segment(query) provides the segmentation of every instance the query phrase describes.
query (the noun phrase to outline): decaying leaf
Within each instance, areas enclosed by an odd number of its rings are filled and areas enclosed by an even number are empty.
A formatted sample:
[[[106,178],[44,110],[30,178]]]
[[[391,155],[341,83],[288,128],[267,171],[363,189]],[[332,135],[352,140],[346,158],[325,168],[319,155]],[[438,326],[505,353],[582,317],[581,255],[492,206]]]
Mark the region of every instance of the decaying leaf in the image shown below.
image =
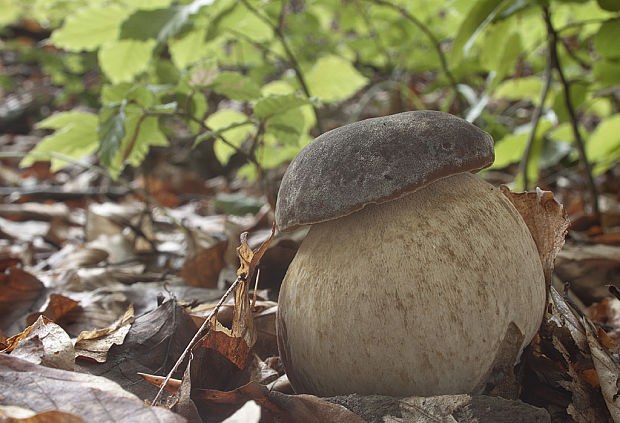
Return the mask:
[[[44,311],[30,314],[26,319],[28,324],[31,324],[39,318],[39,316],[44,316],[49,319],[62,326],[66,322],[70,320],[72,315],[78,314],[81,310],[79,302],[67,297],[63,295],[52,293],[54,294],[50,294],[48,303]]]
[[[615,246],[595,244],[575,245],[570,244],[565,246],[558,256],[556,263],[556,273],[561,280],[569,282],[573,291],[585,302],[599,301],[608,295],[608,291],[605,285],[617,283],[620,287],[620,246]]]
[[[38,413],[22,407],[8,406],[0,406],[0,420],[4,423],[87,423],[81,418],[73,414],[57,410],[45,411]]]
[[[216,288],[220,272],[226,266],[225,257],[228,241],[224,240],[216,243],[210,247],[198,249],[193,255],[187,257],[180,274],[190,286],[209,288]]]
[[[11,353],[11,356],[21,358],[29,361],[35,364],[67,370],[73,370],[74,366],[75,357],[73,345],[69,336],[61,327],[43,316],[40,316],[36,321],[21,333],[7,340],[8,347],[1,352],[6,353]]]
[[[22,330],[26,325],[24,317],[36,309],[42,303],[46,300],[44,295],[46,290],[42,282],[38,280],[35,276],[18,268],[12,267],[0,275],[0,329],[8,335],[12,335]]]
[[[522,398],[533,404],[546,407],[550,411],[555,407],[559,407],[562,413],[567,413],[575,423],[588,423],[592,422],[603,423],[612,421],[598,386],[596,370],[584,325],[584,319],[552,286],[549,294],[549,305],[537,337],[528,351],[524,355],[524,363],[525,379]]]
[[[152,311],[136,318],[125,338],[123,345],[111,345],[105,364],[77,358],[76,365],[80,371],[96,375],[104,376],[118,383],[125,389],[142,398],[153,398],[156,392],[155,388],[141,377],[138,372],[150,374],[164,374],[171,369],[175,361],[181,354],[184,348],[188,344],[196,330],[192,320],[175,301],[168,300]]]
[[[564,244],[569,222],[568,217],[562,205],[556,201],[552,192],[537,188],[536,192],[513,193],[507,186],[501,185],[501,191],[512,203],[523,218],[536,244],[543,267],[547,287],[551,286],[552,280],[552,274],[555,259]]]
[[[515,400],[509,400],[494,396],[461,394],[424,397],[409,397],[403,398],[375,395],[364,396],[353,394],[349,395],[326,398],[331,402],[342,405],[358,414],[365,419],[367,423],[445,423],[547,423],[551,422],[549,414],[546,410]]]
[[[150,407],[137,397],[124,390],[117,384],[105,378],[41,366],[9,355],[0,354],[0,406],[16,406],[39,412],[51,410],[58,410],[78,416],[88,422],[161,422],[180,423],[186,420],[161,407]]]
[[[130,305],[125,314],[112,325],[106,328],[92,331],[82,331],[74,344],[76,356],[82,358],[89,358],[100,363],[106,362],[108,352],[112,345],[121,345],[130,329],[131,325],[134,320],[134,313],[133,306]]]
[[[588,343],[600,385],[601,390],[609,411],[615,423],[620,423],[620,366],[600,340],[592,324],[585,316],[582,321],[585,329]]]
[[[225,392],[210,390],[198,390],[194,392],[194,400],[202,415],[227,417],[248,401],[253,400],[261,407],[261,411],[264,421],[293,421],[299,423],[321,423],[325,422],[340,423],[364,423],[363,419],[346,408],[340,405],[331,403],[323,399],[310,395],[288,395],[275,391],[271,391],[265,386],[255,382],[251,382],[232,391]]]

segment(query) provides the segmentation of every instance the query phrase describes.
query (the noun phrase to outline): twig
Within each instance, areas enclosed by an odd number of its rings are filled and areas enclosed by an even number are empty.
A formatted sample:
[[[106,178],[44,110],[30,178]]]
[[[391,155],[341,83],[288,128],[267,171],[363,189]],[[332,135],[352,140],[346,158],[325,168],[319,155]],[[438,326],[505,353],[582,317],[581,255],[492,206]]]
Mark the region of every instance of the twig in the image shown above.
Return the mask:
[[[540,97],[540,101],[533,113],[531,121],[531,127],[526,146],[519,168],[519,172],[521,173],[523,180],[523,188],[527,191],[529,183],[528,178],[528,170],[532,147],[534,142],[537,129],[542,113],[547,96],[549,91],[551,79],[551,72],[552,66],[551,61],[551,57],[549,54],[545,67],[543,77],[543,85]]]
[[[295,57],[287,42],[282,29],[281,28],[284,18],[282,13],[279,20],[279,25],[275,24],[269,19],[263,15],[253,6],[246,0],[241,0],[248,10],[268,25],[274,32],[282,45],[290,65],[294,71],[297,79],[301,87],[307,98],[312,98],[299,63]],[[318,111],[318,110],[314,104],[312,105],[316,118],[317,129],[322,133],[324,131]],[[284,6],[283,4],[282,12],[284,11]]]
[[[585,172],[588,186],[590,193],[592,210],[594,214],[599,214],[598,193],[594,180],[591,167],[586,154],[583,140],[578,127],[578,122],[574,107],[571,100],[569,83],[566,79],[559,60],[557,49],[558,36],[552,24],[550,12],[548,7],[543,7],[543,16],[546,24],[549,41],[549,51],[552,67],[556,69],[562,85],[564,94],[565,104],[570,117],[570,120],[580,160]]]
[[[391,8],[399,12],[404,17],[409,20],[421,30],[431,42],[437,54],[443,72],[448,79],[450,84],[456,95],[457,99],[461,98],[462,95],[459,90],[455,79],[448,66],[446,57],[441,48],[441,44],[430,29],[414,16],[409,13],[405,8],[385,0],[366,0],[377,4]]]
[[[243,278],[240,275],[231,285],[215,307],[209,314],[201,326],[198,330],[172,368],[167,375],[151,405],[153,406],[157,405],[160,398],[172,375],[184,360],[187,354],[191,349],[207,327],[213,317],[228,297],[234,290]]]

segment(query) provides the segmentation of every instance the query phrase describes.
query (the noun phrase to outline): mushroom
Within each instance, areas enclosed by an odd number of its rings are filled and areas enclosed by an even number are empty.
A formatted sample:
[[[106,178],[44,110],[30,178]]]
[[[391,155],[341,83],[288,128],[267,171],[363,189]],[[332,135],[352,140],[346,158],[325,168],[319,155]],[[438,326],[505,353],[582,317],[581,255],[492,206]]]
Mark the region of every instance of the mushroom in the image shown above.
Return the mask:
[[[519,213],[501,191],[472,173],[489,166],[494,160],[492,136],[462,119],[443,112],[415,111],[361,121],[329,131],[308,144],[293,160],[283,178],[277,199],[276,222],[282,232],[304,225],[312,225],[287,272],[280,291],[277,318],[277,336],[280,355],[295,392],[327,396],[355,393],[399,396],[471,393],[485,382],[508,328],[513,324],[523,333],[522,350],[534,336],[542,320],[546,291],[542,267],[533,238]]]

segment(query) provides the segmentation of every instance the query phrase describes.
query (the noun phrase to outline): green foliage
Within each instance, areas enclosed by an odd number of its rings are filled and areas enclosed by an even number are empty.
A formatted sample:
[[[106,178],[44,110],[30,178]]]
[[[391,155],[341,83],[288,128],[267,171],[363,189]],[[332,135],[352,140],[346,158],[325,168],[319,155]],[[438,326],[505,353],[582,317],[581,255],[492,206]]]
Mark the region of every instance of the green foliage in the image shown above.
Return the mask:
[[[103,81],[95,86],[96,101],[84,102],[93,112],[65,112],[41,121],[38,126],[52,131],[22,163],[25,167],[51,151],[78,158],[98,151],[100,161],[116,177],[126,165],[139,166],[151,146],[165,146],[177,136],[211,143],[218,160],[225,166],[235,152],[248,159],[238,174],[250,178],[290,160],[296,152],[320,132],[355,117],[419,108],[448,110],[472,119],[497,137],[496,169],[521,162],[533,125],[530,121],[534,108],[540,106],[548,36],[542,8],[547,8],[562,43],[557,44],[560,62],[570,84],[571,102],[585,124],[580,128],[596,172],[604,171],[620,158],[618,105],[612,94],[620,81],[620,49],[615,48],[620,34],[619,0],[562,1],[558,0],[457,0],[449,1],[360,0],[356,1],[316,0],[294,3],[283,0],[125,0],[95,1],[35,0],[20,5],[0,0],[4,12],[0,23],[12,23],[21,16],[30,16],[53,29],[49,43],[63,51],[45,56],[45,70],[70,93],[83,91],[80,76],[94,68],[101,73]],[[529,180],[535,179],[540,168],[553,166],[566,157],[577,157],[562,85],[554,72],[549,94],[543,105],[544,118],[537,126],[528,173]],[[57,157],[52,159],[55,170],[65,163]],[[16,86],[9,80],[1,79],[2,86]],[[326,114],[339,117],[334,121],[325,121]]]

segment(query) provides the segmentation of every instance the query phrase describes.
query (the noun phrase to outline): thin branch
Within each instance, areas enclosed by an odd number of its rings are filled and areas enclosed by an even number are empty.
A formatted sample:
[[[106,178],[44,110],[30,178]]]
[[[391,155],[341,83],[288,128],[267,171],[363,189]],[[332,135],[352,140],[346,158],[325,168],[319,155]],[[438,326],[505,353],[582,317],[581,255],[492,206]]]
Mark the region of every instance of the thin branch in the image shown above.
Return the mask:
[[[307,98],[311,98],[311,95],[300,66],[292,51],[289,46],[285,36],[281,27],[284,17],[282,13],[279,19],[279,25],[275,24],[269,19],[263,15],[253,6],[246,0],[241,0],[248,10],[270,27],[276,35],[282,45],[288,60],[289,64],[294,71],[297,79],[301,87]],[[316,107],[313,103],[312,105],[316,118],[316,122],[319,132],[323,133],[323,127]],[[282,12],[285,11],[283,7]]]
[[[591,167],[586,154],[583,140],[578,127],[578,122],[575,110],[571,100],[570,89],[570,85],[565,76],[561,66],[557,51],[558,35],[552,24],[550,12],[548,7],[543,7],[543,16],[547,28],[550,59],[553,67],[557,72],[563,89],[565,102],[568,111],[573,132],[581,163],[585,172],[588,186],[590,193],[592,210],[595,214],[599,214],[598,194]]]
[[[551,56],[548,55],[543,77],[543,86],[541,92],[539,105],[535,109],[531,121],[531,127],[525,150],[519,167],[519,171],[522,176],[524,189],[527,191],[529,183],[528,178],[528,170],[532,147],[534,142],[537,129],[549,90],[551,83],[551,68],[552,70]]]
[[[441,42],[438,40],[430,29],[418,19],[401,6],[394,4],[386,0],[366,0],[379,5],[389,7],[399,12],[404,17],[409,20],[423,32],[430,41],[434,48],[439,59],[441,68],[443,72],[448,79],[452,88],[455,93],[457,98],[460,98],[462,95],[458,89],[457,83],[455,78],[449,69],[446,57],[441,48]]]

